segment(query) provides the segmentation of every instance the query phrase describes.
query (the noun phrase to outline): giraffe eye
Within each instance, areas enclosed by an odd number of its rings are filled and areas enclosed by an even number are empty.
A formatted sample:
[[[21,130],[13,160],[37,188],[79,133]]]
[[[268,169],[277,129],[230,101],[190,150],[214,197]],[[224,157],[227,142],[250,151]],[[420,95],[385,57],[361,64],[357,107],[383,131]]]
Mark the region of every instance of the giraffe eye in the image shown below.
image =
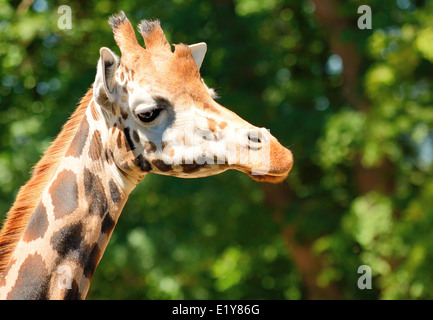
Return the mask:
[[[156,107],[156,108],[146,111],[147,112],[138,113],[137,116],[141,122],[142,121],[144,123],[149,123],[156,119],[162,111],[164,109],[160,107]]]

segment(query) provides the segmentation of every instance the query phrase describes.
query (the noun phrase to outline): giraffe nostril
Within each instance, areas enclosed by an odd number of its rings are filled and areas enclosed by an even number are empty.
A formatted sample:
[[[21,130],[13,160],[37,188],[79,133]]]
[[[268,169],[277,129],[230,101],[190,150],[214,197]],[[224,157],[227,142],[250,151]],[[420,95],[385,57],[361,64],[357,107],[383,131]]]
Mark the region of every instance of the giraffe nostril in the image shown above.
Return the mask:
[[[262,143],[262,136],[260,132],[256,131],[250,131],[248,134],[248,139],[250,142],[259,144]]]
[[[261,139],[257,137],[253,137],[249,135],[248,137],[249,141],[257,143],[261,143]]]

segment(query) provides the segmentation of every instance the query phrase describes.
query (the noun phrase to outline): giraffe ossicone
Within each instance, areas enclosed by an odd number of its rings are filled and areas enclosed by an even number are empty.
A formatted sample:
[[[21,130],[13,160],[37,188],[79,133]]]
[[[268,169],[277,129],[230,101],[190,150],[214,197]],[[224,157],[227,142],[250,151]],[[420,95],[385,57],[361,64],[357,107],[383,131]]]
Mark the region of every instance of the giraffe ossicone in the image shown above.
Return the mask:
[[[133,27],[124,13],[120,13],[108,19],[121,54],[120,58],[108,48],[101,48],[95,80],[91,88],[81,101],[79,106],[37,165],[30,180],[21,188],[0,233],[0,299],[85,299],[93,275],[130,193],[139,181],[151,173],[187,178],[203,177],[218,174],[229,169],[240,170],[258,181],[281,182],[286,178],[293,165],[292,153],[265,129],[256,127],[214,101],[215,93],[204,84],[199,71],[207,49],[204,43],[189,46],[181,44],[172,47],[166,39],[158,20],[140,22],[138,29],[144,40],[145,48],[138,43]]]

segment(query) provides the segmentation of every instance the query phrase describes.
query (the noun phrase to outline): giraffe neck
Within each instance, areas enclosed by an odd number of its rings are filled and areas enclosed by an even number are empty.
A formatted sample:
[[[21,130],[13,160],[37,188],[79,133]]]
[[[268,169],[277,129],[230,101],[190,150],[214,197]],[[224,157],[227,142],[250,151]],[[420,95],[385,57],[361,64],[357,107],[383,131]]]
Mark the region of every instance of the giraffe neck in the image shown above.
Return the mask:
[[[126,201],[135,184],[129,181],[113,163],[102,137],[106,137],[109,129],[102,116],[101,110],[92,99],[77,132],[50,182],[44,190],[39,203],[36,207],[22,236],[18,242],[0,281],[0,299],[83,299],[86,295],[94,272],[101,258]]]

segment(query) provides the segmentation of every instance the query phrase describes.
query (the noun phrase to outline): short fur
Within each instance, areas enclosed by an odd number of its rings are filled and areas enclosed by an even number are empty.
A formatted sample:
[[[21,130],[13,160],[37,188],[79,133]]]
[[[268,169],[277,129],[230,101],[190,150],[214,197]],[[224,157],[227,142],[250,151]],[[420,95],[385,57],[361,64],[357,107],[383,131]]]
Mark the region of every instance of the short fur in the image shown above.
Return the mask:
[[[17,243],[23,234],[31,216],[34,212],[40,200],[42,192],[46,187],[52,178],[57,168],[60,161],[64,156],[83,118],[87,107],[93,95],[93,88],[90,88],[84,97],[81,99],[80,104],[69,120],[63,127],[63,129],[47,150],[42,158],[35,167],[32,176],[26,184],[20,189],[15,202],[7,214],[7,218],[0,233],[0,280],[3,272],[9,263],[10,257],[15,249]]]

